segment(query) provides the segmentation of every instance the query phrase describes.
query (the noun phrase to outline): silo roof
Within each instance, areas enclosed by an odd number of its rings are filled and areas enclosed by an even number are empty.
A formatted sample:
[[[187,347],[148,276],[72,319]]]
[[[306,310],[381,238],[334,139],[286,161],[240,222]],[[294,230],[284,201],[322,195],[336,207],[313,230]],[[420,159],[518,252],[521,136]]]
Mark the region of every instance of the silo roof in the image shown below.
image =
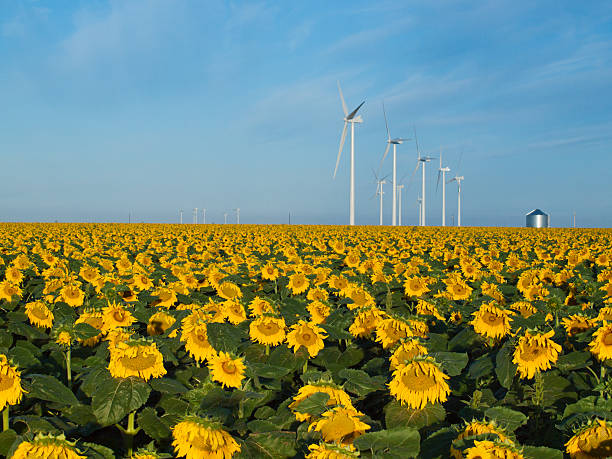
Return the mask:
[[[538,215],[542,215],[546,216],[548,215],[539,209],[535,209],[526,215],[527,216]]]

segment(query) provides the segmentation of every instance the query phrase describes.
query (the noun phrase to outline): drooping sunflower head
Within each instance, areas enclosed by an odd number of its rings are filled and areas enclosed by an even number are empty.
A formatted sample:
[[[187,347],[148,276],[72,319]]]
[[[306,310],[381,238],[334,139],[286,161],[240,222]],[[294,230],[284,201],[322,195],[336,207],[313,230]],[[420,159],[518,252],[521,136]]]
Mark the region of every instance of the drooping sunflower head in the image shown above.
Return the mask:
[[[27,303],[25,307],[28,318],[30,323],[38,327],[45,328],[49,328],[53,327],[53,323],[54,317],[53,313],[43,301],[36,301]]]
[[[229,281],[222,282],[217,288],[217,294],[222,298],[226,300],[233,300],[242,297],[242,292],[239,286]]]
[[[612,359],[612,323],[608,325],[605,320],[603,325],[597,329],[593,335],[593,340],[589,344],[590,349],[592,354],[595,355],[598,360],[602,361]]]
[[[78,450],[73,443],[67,441],[64,435],[57,436],[49,435],[39,434],[31,441],[22,441],[13,454],[12,459],[52,458],[73,459],[86,459],[86,456],[80,455]]]
[[[324,441],[338,443],[344,445],[351,444],[353,440],[361,435],[371,428],[369,425],[359,420],[364,414],[351,407],[349,408],[342,406],[336,406],[322,414],[322,418],[309,424],[308,430],[314,430],[321,433]]]
[[[192,326],[186,327],[184,325],[181,335],[181,341],[185,342],[185,349],[196,361],[201,362],[216,355],[216,352],[208,340],[207,329],[207,325],[205,321],[202,320]]]
[[[251,311],[251,315],[256,316],[260,316],[266,313],[273,313],[274,309],[270,302],[257,296],[249,303],[249,310]]]
[[[382,343],[383,348],[387,349],[387,348],[391,347],[397,343],[402,339],[414,336],[414,334],[410,323],[398,318],[389,317],[385,319],[379,320],[376,330],[376,341]]]
[[[486,434],[492,434],[497,435],[500,441],[509,443],[510,439],[505,431],[492,421],[486,421],[473,420],[465,425],[464,429],[461,431],[451,445],[450,454],[456,459],[463,459],[463,455],[462,452],[455,448],[457,442],[468,437]]]
[[[147,329],[147,334],[150,336],[160,335],[165,333],[177,320],[171,315],[163,311],[158,311],[150,317],[148,322]]]
[[[324,323],[326,319],[329,315],[331,311],[330,307],[326,304],[318,300],[315,300],[308,304],[307,309],[311,317],[312,322],[319,324]]]
[[[156,378],[165,375],[166,371],[163,365],[163,357],[155,343],[142,339],[131,339],[131,340],[120,342],[113,347],[109,347],[110,353],[110,362],[108,368],[113,377],[126,378],[126,377],[135,376],[147,381],[152,378]]]
[[[590,329],[595,325],[595,321],[589,317],[577,314],[575,314],[568,317],[562,319],[562,323],[567,333],[568,337],[572,337],[578,334],[586,331]]]
[[[266,315],[264,315],[252,321],[250,325],[250,334],[251,340],[267,346],[275,346],[280,344],[286,339],[285,330],[286,326],[285,321],[282,317],[277,317]]]
[[[408,338],[401,343],[395,350],[391,356],[390,361],[390,368],[393,370],[418,356],[427,354],[427,348],[421,344],[419,340],[415,338]]]
[[[247,318],[246,312],[243,306],[239,301],[235,300],[226,300],[222,305],[222,309],[224,317],[231,323],[235,325],[239,324],[246,320]]]
[[[235,357],[225,352],[220,352],[216,355],[209,357],[208,367],[211,373],[211,378],[215,381],[221,383],[224,388],[229,387],[240,388],[243,380],[246,366],[242,357]]]
[[[324,346],[324,340],[327,336],[322,328],[321,328],[314,323],[301,320],[299,322],[291,327],[291,330],[286,337],[289,347],[293,347],[294,352],[296,352],[302,347],[306,348],[310,356],[311,357],[315,357]]]
[[[399,365],[393,373],[393,377],[389,385],[391,395],[395,397],[401,404],[405,404],[414,409],[421,409],[429,403],[445,402],[451,390],[445,380],[450,378],[440,368],[438,364],[430,357],[417,357],[405,364]]]
[[[510,308],[520,313],[523,318],[528,318],[534,314],[539,311],[529,302],[525,301],[519,301],[510,305]]]
[[[114,328],[121,327],[128,327],[136,321],[129,310],[126,309],[123,305],[113,302],[109,302],[107,306],[103,310],[103,327],[106,332]]]
[[[21,385],[21,375],[17,368],[10,363],[5,355],[0,354],[0,410],[4,409],[6,405],[14,405],[20,402],[24,391]]]
[[[84,292],[76,285],[72,284],[68,284],[63,287],[60,292],[61,297],[64,302],[73,307],[78,307],[82,305],[84,300]]]
[[[330,395],[326,405],[331,407],[334,406],[341,405],[348,408],[353,408],[351,398],[343,389],[332,382],[327,380],[322,380],[318,382],[312,382],[300,388],[297,395],[293,397],[293,402],[288,406],[294,413],[299,422],[310,419],[310,415],[306,413],[302,413],[297,410],[301,402],[307,399],[314,394],[319,393]]]
[[[589,424],[578,430],[574,434],[565,445],[566,451],[572,459],[606,458],[612,456],[612,424],[608,421],[598,419],[594,419]]]
[[[383,314],[379,309],[375,307],[366,308],[358,312],[349,328],[349,332],[356,337],[367,337],[376,329]]]
[[[204,458],[230,459],[235,453],[240,451],[241,447],[228,432],[223,429],[221,424],[210,420],[195,416],[187,416],[184,420],[175,425],[172,430],[173,440],[172,444],[178,456],[189,459]]]
[[[358,458],[360,455],[352,445],[341,445],[333,443],[326,443],[322,443],[309,445],[309,452],[305,459],[351,459]]]
[[[528,331],[520,338],[514,353],[513,362],[517,364],[519,373],[522,378],[532,379],[536,373],[550,369],[552,364],[556,362],[559,354],[562,350],[561,346],[556,343],[551,339],[554,335],[554,330],[547,333],[540,333]]]
[[[101,339],[105,335],[103,324],[103,317],[102,313],[94,310],[90,310],[88,311],[84,311],[75,322],[75,324],[81,323],[85,323],[101,331],[99,334],[90,338],[83,340],[79,340],[82,345],[91,347],[96,345]]]
[[[493,303],[484,303],[480,306],[479,310],[473,313],[474,319],[469,323],[473,325],[475,331],[482,336],[489,338],[498,339],[507,335],[510,331],[510,324],[512,311],[500,308]]]
[[[464,453],[466,459],[498,458],[511,459],[525,459],[525,457],[520,449],[517,448],[513,443],[485,440],[482,441],[474,440],[474,446],[466,449]]]

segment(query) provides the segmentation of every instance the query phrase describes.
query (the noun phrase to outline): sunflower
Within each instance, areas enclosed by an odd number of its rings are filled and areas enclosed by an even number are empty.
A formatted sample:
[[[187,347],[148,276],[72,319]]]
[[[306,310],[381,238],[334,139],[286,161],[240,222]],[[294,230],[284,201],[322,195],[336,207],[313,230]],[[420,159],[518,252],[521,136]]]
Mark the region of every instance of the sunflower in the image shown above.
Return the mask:
[[[227,281],[220,284],[217,288],[217,294],[222,298],[226,300],[233,300],[242,297],[242,292],[240,288],[234,283]]]
[[[231,323],[235,325],[239,324],[247,319],[246,311],[245,310],[241,303],[235,300],[228,300],[223,302],[222,307],[223,314],[226,319]]]
[[[416,309],[417,314],[422,315],[430,315],[435,317],[440,320],[444,320],[444,318],[439,312],[435,305],[422,299],[418,299]]]
[[[275,346],[280,344],[286,339],[285,330],[286,326],[285,321],[282,317],[278,318],[269,316],[262,316],[252,321],[250,325],[250,337],[252,341],[268,346]]]
[[[19,285],[23,279],[23,275],[21,271],[16,267],[13,266],[6,269],[5,274],[5,278],[12,283],[16,285]]]
[[[84,311],[75,322],[75,324],[81,323],[85,323],[101,331],[99,334],[90,338],[83,340],[79,340],[82,345],[90,347],[94,346],[99,342],[106,332],[103,329],[103,324],[104,320],[101,312],[93,311]]]
[[[248,304],[250,312],[251,310],[251,315],[256,316],[260,316],[266,313],[273,313],[274,309],[270,303],[270,302],[257,296]]]
[[[379,321],[376,330],[376,341],[382,343],[384,349],[391,347],[402,339],[413,336],[413,332],[411,328],[410,324],[398,319],[392,318],[387,318]]]
[[[221,352],[217,355],[211,356],[209,359],[208,367],[211,373],[211,379],[222,384],[223,388],[228,387],[240,388],[244,377],[244,371],[246,367],[242,358],[234,358],[229,354],[225,352]]]
[[[10,363],[5,355],[0,354],[0,410],[2,410],[8,405],[14,405],[20,402],[24,391],[21,386],[21,379],[20,372],[13,366]]]
[[[7,280],[0,282],[0,300],[3,299],[8,302],[12,301],[14,296],[21,297],[22,293],[21,289],[16,285]]]
[[[274,281],[275,280],[279,277],[279,270],[273,265],[269,262],[265,265],[265,266],[261,268],[261,275],[262,279]]]
[[[207,328],[205,321],[200,321],[199,323],[187,328],[183,324],[183,329],[181,335],[181,341],[185,342],[185,349],[189,354],[193,358],[197,361],[200,362],[213,356],[217,353],[208,341]]]
[[[466,459],[479,459],[488,458],[493,459],[497,458],[510,459],[525,459],[525,457],[520,450],[519,450],[511,443],[494,442],[488,440],[482,441],[474,440],[474,446],[466,449],[464,453]]]
[[[463,454],[459,450],[455,448],[457,442],[468,437],[486,434],[496,434],[501,442],[510,442],[510,440],[506,433],[501,428],[497,426],[495,422],[474,420],[467,424],[463,430],[451,444],[450,453],[455,459],[463,459]]]
[[[53,327],[54,316],[51,310],[47,306],[44,302],[40,301],[36,301],[25,304],[26,314],[31,324],[43,328],[49,328]]]
[[[595,355],[597,359],[601,361],[605,360],[612,359],[612,324],[608,324],[604,320],[604,325],[598,328],[593,335],[593,340],[589,344],[591,353]]]
[[[397,347],[391,356],[390,361],[390,366],[391,370],[394,370],[401,365],[405,363],[405,361],[409,361],[418,356],[427,354],[427,348],[422,345],[417,339],[407,339]]]
[[[166,371],[163,365],[163,357],[161,353],[157,348],[156,344],[142,339],[137,340],[130,340],[118,343],[114,346],[109,348],[110,352],[110,362],[108,368],[113,377],[124,378],[135,376],[147,381],[152,378],[156,378],[165,375]]]
[[[551,339],[554,335],[554,329],[547,333],[532,333],[528,330],[524,336],[520,338],[518,343],[514,352],[513,363],[517,364],[521,378],[532,379],[538,372],[551,369],[551,364],[557,361],[559,353],[563,349]]]
[[[598,321],[602,321],[604,320],[608,321],[612,321],[612,307],[610,306],[605,306],[607,307],[602,307],[599,311],[597,318]]]
[[[73,340],[72,336],[70,332],[66,330],[62,330],[57,333],[56,339],[56,343],[62,346],[66,347],[71,346]]]
[[[410,408],[417,409],[423,409],[428,403],[445,402],[450,391],[449,387],[445,380],[449,378],[439,367],[433,359],[424,357],[418,357],[405,364],[399,365],[393,373],[392,381],[388,384],[392,395],[403,404],[407,404]]]
[[[324,346],[324,340],[327,336],[322,328],[318,327],[315,323],[301,320],[298,323],[293,325],[290,332],[286,335],[287,342],[289,347],[293,347],[294,353],[300,348],[302,347],[306,348],[310,356],[311,357],[315,357]]]
[[[165,333],[176,321],[174,317],[167,313],[163,311],[159,311],[152,315],[149,319],[147,327],[147,334],[150,336],[160,335]],[[169,335],[172,337],[176,336],[176,330]]]
[[[153,282],[150,280],[146,274],[137,274],[133,276],[133,283],[134,287],[140,291],[148,290],[153,288],[154,286]]]
[[[172,431],[173,443],[177,456],[189,459],[228,459],[241,450],[240,446],[232,436],[222,428],[220,423],[195,416],[187,416],[184,420],[175,425]]]
[[[356,337],[367,337],[377,328],[383,314],[377,307],[373,307],[362,310],[358,312],[349,328],[349,332]]]
[[[361,454],[351,445],[344,446],[336,444],[321,443],[319,444],[312,444],[308,447],[310,451],[306,457],[306,459],[351,459],[358,458]]]
[[[107,332],[113,328],[122,327],[127,327],[136,322],[136,320],[129,311],[125,309],[123,305],[117,304],[114,302],[109,302],[107,306],[103,310],[103,330]]]
[[[510,332],[510,324],[512,311],[503,309],[497,306],[493,303],[484,303],[480,306],[479,310],[473,313],[474,318],[470,323],[478,334],[492,339],[502,338]]]
[[[420,297],[429,291],[426,278],[420,277],[408,277],[404,282],[404,292],[407,297]]]
[[[307,309],[311,317],[312,322],[318,324],[324,323],[326,319],[330,314],[330,307],[320,301],[316,300],[308,304]]]
[[[90,283],[94,283],[100,276],[99,270],[97,268],[89,266],[83,266],[80,270],[79,274],[83,280]]]
[[[568,337],[572,337],[578,334],[586,331],[590,329],[595,325],[595,321],[588,317],[579,314],[575,314],[568,317],[562,319],[562,323],[567,333]]]
[[[342,445],[350,444],[358,437],[370,429],[369,425],[359,420],[364,414],[352,408],[347,408],[343,406],[336,406],[322,414],[322,419],[311,423],[308,428],[308,431],[314,430],[321,433],[324,441],[338,443]]]
[[[84,300],[84,293],[78,286],[69,284],[60,289],[60,295],[63,301],[67,304],[73,307],[78,307],[82,305]]]
[[[445,281],[447,288],[446,293],[449,298],[453,300],[467,300],[470,296],[473,290],[464,282],[460,280],[454,280],[449,282]]]
[[[612,456],[612,423],[606,420],[594,419],[585,427],[575,433],[565,445],[567,452],[572,459],[588,459],[607,458]]]
[[[329,293],[325,289],[318,287],[314,288],[310,288],[307,294],[307,299],[311,301],[325,301],[329,299]]]
[[[297,295],[302,293],[308,290],[310,285],[309,284],[309,280],[303,272],[298,272],[293,274],[289,277],[289,281],[286,288],[290,289],[293,295]]]
[[[534,306],[530,302],[524,301],[519,301],[510,305],[510,308],[520,313],[523,318],[528,318],[539,311]]]
[[[11,459],[29,459],[36,458],[45,459],[49,458],[74,459],[86,459],[86,456],[80,455],[74,444],[67,441],[63,434],[59,436],[47,435],[39,433],[32,441],[25,441],[21,442],[11,457]]]
[[[132,334],[131,332],[127,331],[127,329],[120,328],[116,328],[110,331],[109,331],[104,341],[109,341],[109,349],[117,345],[118,343],[127,341],[131,338]]]
[[[350,397],[343,389],[329,381],[320,381],[322,382],[308,384],[300,388],[289,407],[294,413],[296,420],[301,422],[310,419],[310,415],[306,413],[302,413],[297,410],[301,402],[307,399],[314,394],[319,393],[324,393],[330,396],[326,404],[329,407],[340,405],[344,406],[346,408],[353,408],[352,402]]]

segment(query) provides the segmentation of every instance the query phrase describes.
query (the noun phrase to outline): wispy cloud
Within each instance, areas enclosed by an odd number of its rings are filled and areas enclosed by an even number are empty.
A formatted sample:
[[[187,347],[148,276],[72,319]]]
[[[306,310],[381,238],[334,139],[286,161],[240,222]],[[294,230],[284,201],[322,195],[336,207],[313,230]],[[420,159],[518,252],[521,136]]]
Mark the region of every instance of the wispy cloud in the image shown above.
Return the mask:
[[[330,45],[322,51],[326,54],[332,54],[355,48],[359,46],[372,44],[390,36],[401,33],[406,33],[406,28],[413,22],[411,18],[403,18],[389,23],[384,23],[383,25],[373,28],[363,30],[350,34]]]

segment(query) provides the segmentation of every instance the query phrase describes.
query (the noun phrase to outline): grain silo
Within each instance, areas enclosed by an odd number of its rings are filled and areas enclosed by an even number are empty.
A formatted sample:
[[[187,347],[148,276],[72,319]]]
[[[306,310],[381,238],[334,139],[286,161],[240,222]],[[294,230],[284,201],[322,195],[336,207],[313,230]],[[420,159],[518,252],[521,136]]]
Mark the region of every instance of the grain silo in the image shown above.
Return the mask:
[[[536,209],[526,215],[526,227],[541,228],[549,228],[549,216],[545,213],[539,209]]]

